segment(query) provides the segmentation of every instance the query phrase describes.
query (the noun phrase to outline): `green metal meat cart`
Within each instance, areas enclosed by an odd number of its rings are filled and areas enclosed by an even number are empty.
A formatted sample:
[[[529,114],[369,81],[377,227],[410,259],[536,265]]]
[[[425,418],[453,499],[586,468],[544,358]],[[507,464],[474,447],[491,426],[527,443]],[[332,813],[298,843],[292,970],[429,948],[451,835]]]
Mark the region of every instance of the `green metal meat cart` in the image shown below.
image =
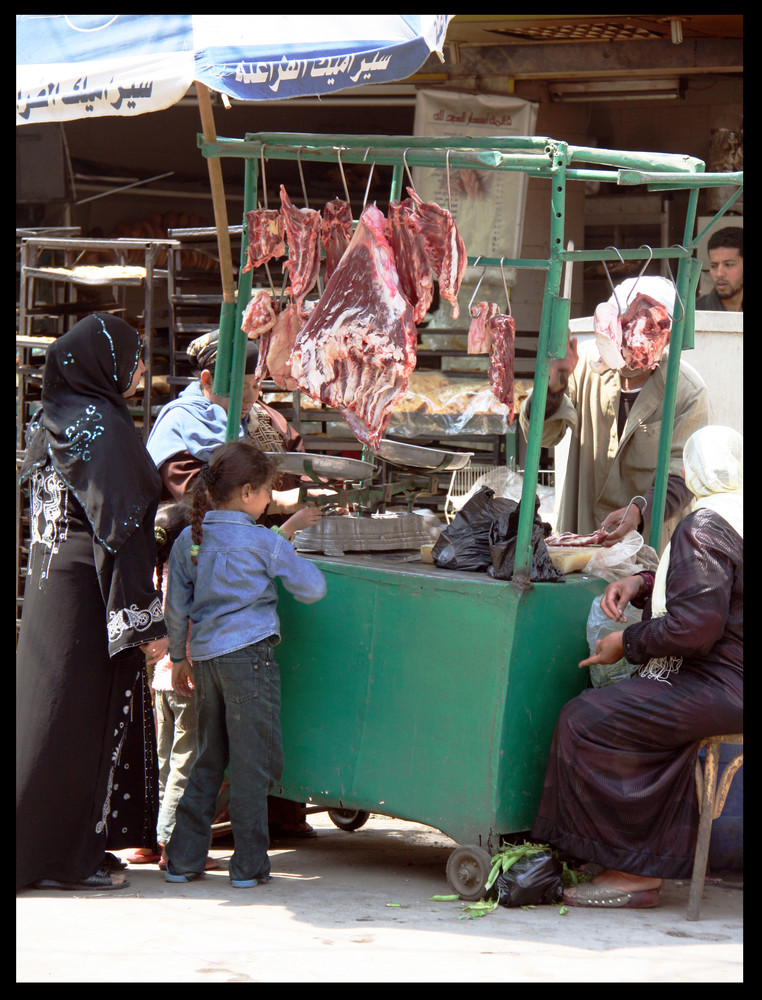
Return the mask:
[[[370,148],[375,162],[394,166],[390,199],[400,197],[404,167],[419,166],[458,170],[511,170],[550,180],[549,257],[541,260],[484,257],[469,246],[469,264],[545,271],[545,280],[513,580],[499,582],[486,574],[455,572],[420,563],[395,563],[388,555],[314,556],[328,581],[327,597],[313,606],[299,605],[284,593],[279,604],[284,639],[277,652],[282,674],[282,716],[285,768],[278,795],[331,810],[337,825],[356,826],[371,812],[416,821],[441,830],[457,843],[446,869],[452,886],[466,898],[479,898],[490,859],[502,835],[530,829],[537,808],[552,732],[561,707],[587,685],[587,674],[576,665],[587,653],[585,627],[591,601],[604,587],[603,580],[574,574],[557,584],[530,581],[532,527],[549,364],[566,353],[570,300],[559,293],[566,262],[677,260],[676,287],[681,313],[673,318],[650,543],[659,547],[681,350],[693,347],[694,298],[701,266],[694,252],[703,234],[742,192],[742,173],[706,173],[703,162],[687,156],[586,148],[543,137],[450,138],[259,133],[236,139],[198,140],[204,156],[241,157],[245,162],[245,212],[255,207],[258,171],[266,160],[366,162]],[[590,181],[688,193],[683,242],[677,246],[595,250],[569,249],[564,233],[566,184]],[[237,304],[224,304],[215,392],[230,396],[230,438],[235,436],[242,389],[244,336],[240,321],[251,291],[251,274],[241,268]],[[695,233],[699,189],[729,185],[738,189],[702,232]],[[248,252],[245,223],[242,266]]]

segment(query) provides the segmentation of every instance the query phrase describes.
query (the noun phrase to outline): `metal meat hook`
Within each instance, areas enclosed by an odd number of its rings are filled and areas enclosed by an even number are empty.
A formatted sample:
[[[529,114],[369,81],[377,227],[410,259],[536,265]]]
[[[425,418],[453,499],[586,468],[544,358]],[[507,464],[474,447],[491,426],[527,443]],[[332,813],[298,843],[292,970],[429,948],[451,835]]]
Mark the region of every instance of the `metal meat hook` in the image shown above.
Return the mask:
[[[626,299],[625,306],[627,306],[635,293],[639,282],[650,264],[653,257],[653,249],[648,245],[641,245],[639,249],[647,249],[649,252],[649,258],[648,258],[638,274],[634,284]]]
[[[606,261],[604,259],[602,263],[615,300],[620,318],[622,317],[623,311],[619,302],[616,292]],[[607,246],[605,250],[613,250],[616,254],[620,261],[620,262],[624,264],[624,260],[616,247],[612,246]]]
[[[676,281],[673,275],[670,263],[668,259],[665,260],[670,276],[670,278],[675,288],[675,295],[681,307],[681,316],[677,320],[673,315],[670,318],[672,322],[679,322],[685,317],[685,306],[679,294]],[[673,248],[680,249],[688,253],[687,249],[683,246],[679,244],[674,244]]]
[[[370,171],[367,183],[362,206],[362,211],[364,212],[366,206],[371,184],[371,182],[375,165],[375,160],[373,160]],[[364,163],[367,159],[368,155],[371,151],[372,147],[368,147],[363,158]]]
[[[265,161],[265,144],[261,148],[261,169],[262,179],[263,197],[264,209],[268,210],[268,204],[266,180]]]
[[[500,268],[505,292],[507,305],[507,312],[508,316],[511,316],[511,307],[510,300],[506,278],[504,272],[503,265],[504,257],[501,257],[500,262]]]
[[[343,166],[341,158],[341,154],[343,147],[337,147],[337,155],[339,167],[341,175],[347,203],[351,203]]]
[[[407,162],[406,158],[409,147],[403,151],[403,163],[409,179],[410,183],[410,187],[415,191],[415,185],[412,177],[412,173]]]
[[[489,265],[485,265],[483,269],[482,273],[475,287],[474,291],[468,304],[468,308],[469,314],[472,305],[476,296],[481,283],[485,275]],[[474,267],[477,267],[482,255],[479,255],[474,263]]]
[[[446,152],[446,175],[447,181],[448,203],[448,210],[452,215],[451,204],[451,198],[450,175],[450,165],[449,160],[451,152],[449,147]]]
[[[307,195],[304,175],[301,160],[301,155],[304,147],[300,147],[297,153],[297,161],[301,182],[305,206],[307,208],[309,208],[309,204]]]

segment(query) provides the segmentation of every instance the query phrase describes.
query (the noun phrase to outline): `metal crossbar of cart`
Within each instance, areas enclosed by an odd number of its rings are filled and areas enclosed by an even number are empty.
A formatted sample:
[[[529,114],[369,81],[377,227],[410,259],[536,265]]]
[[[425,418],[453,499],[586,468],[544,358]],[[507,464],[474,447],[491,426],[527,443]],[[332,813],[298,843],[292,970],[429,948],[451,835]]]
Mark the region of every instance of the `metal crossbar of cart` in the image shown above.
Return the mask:
[[[544,137],[473,138],[256,133],[237,139],[198,140],[205,157],[240,157],[245,163],[244,212],[254,209],[259,165],[269,160],[363,163],[372,148],[374,163],[393,166],[390,199],[399,199],[405,167],[523,171],[530,178],[550,179],[549,254],[546,259],[479,258],[479,265],[541,270],[545,278],[513,578],[511,582],[380,557],[313,557],[328,579],[328,595],[315,605],[298,605],[284,591],[278,601],[284,639],[278,649],[283,688],[282,727],[286,765],[278,794],[347,815],[380,813],[435,826],[458,843],[447,866],[451,884],[465,899],[481,894],[490,857],[503,835],[530,829],[538,803],[552,733],[562,705],[586,686],[587,676],[576,665],[587,653],[585,626],[591,602],[604,589],[602,580],[572,573],[561,583],[531,583],[531,538],[550,362],[565,355],[571,302],[559,292],[566,262],[677,260],[676,291],[681,308],[672,323],[650,542],[656,548],[661,535],[681,350],[693,347],[694,297],[701,268],[695,251],[702,236],[742,193],[742,173],[706,173],[703,161],[687,156],[579,147]],[[688,193],[683,240],[680,245],[632,250],[570,249],[565,234],[566,185],[590,181]],[[242,393],[245,337],[239,326],[251,289],[251,272],[241,274],[237,306],[224,305],[214,392],[229,396],[230,435],[234,437]],[[736,192],[700,233],[694,233],[700,189],[733,186]],[[244,225],[241,272],[248,248]]]

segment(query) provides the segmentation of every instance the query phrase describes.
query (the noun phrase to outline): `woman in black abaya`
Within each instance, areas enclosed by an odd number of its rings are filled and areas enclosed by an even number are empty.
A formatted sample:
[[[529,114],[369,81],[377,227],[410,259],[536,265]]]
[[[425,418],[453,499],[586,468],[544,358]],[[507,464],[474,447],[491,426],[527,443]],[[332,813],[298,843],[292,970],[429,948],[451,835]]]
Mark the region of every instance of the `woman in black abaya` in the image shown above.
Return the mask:
[[[686,484],[696,498],[691,511],[678,525],[654,575],[643,572],[608,585],[600,605],[609,617],[618,621],[629,600],[647,608],[643,620],[598,640],[595,654],[579,664],[614,663],[623,657],[640,667],[635,677],[605,687],[587,690],[564,707],[555,731],[533,836],[580,859],[604,866],[591,882],[566,889],[564,900],[571,906],[634,908],[657,906],[663,879],[690,878],[699,822],[694,770],[700,739],[717,734],[743,732],[743,439],[731,428],[708,426],[696,431],[687,441],[683,453]]]
[[[50,345],[45,364],[41,409],[30,426],[29,446],[20,477],[30,492],[30,552],[17,657],[17,888],[114,889],[128,884],[110,850],[143,845],[155,848],[158,791],[154,724],[145,663],[164,653],[167,643],[160,596],[154,586],[154,518],[160,491],[160,478],[135,429],[125,400],[134,394],[144,369],[139,335],[128,323],[112,316],[92,314]]]

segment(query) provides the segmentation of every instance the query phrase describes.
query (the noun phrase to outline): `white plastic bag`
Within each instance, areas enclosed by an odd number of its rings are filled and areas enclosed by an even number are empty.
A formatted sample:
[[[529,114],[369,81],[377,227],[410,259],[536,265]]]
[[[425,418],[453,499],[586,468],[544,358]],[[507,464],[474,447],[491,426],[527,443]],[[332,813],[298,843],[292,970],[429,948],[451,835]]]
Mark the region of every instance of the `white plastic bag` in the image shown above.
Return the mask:
[[[650,546],[645,545],[642,535],[633,529],[619,542],[612,546],[598,549],[586,565],[583,572],[589,575],[596,576],[611,582],[629,576],[647,569],[655,570],[658,563],[658,556]]]
[[[615,621],[608,617],[601,607],[601,598],[597,597],[592,602],[587,624],[586,634],[591,657],[595,654],[597,641],[608,634],[625,629],[628,625],[641,620],[643,612],[628,603],[624,611],[626,622]],[[629,678],[637,671],[638,665],[631,664],[623,658],[612,664],[591,664],[589,668],[592,687],[599,688]]]

